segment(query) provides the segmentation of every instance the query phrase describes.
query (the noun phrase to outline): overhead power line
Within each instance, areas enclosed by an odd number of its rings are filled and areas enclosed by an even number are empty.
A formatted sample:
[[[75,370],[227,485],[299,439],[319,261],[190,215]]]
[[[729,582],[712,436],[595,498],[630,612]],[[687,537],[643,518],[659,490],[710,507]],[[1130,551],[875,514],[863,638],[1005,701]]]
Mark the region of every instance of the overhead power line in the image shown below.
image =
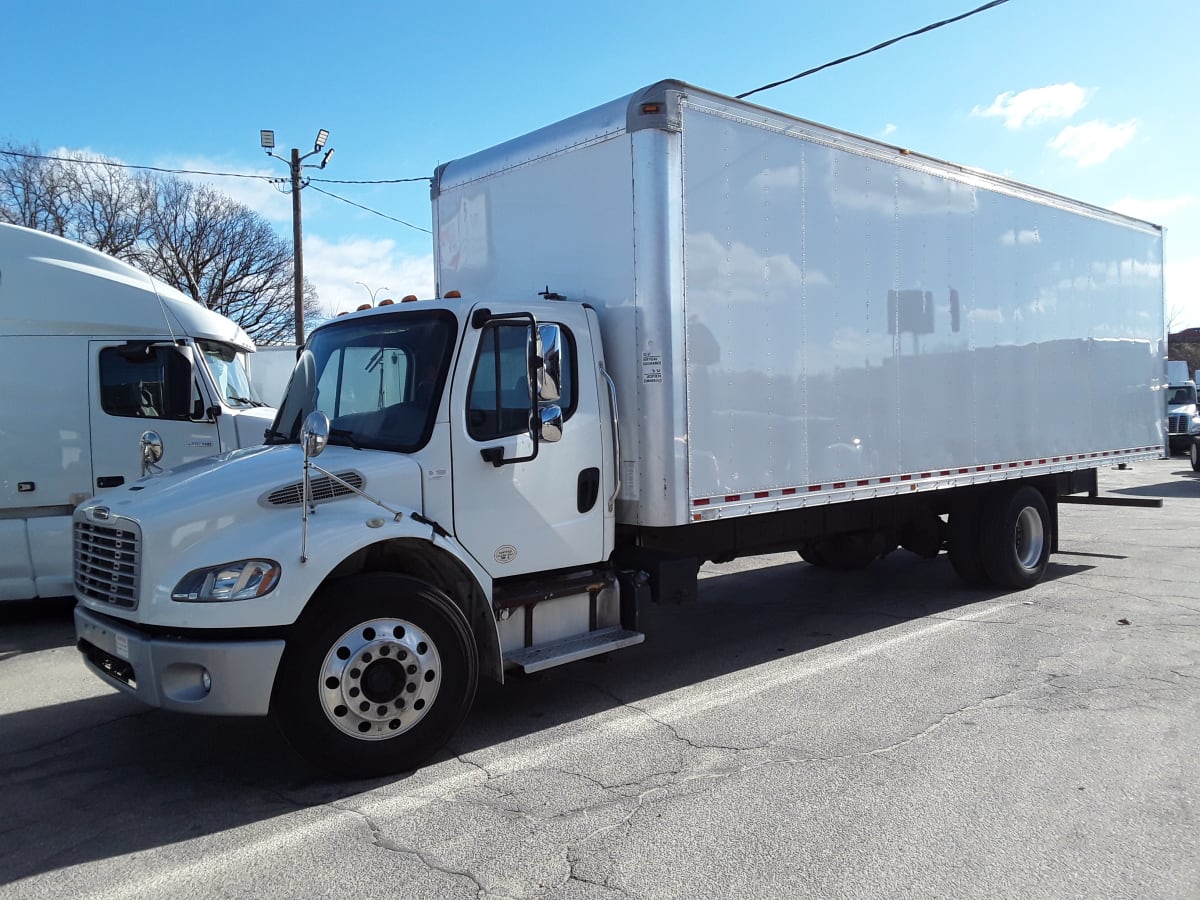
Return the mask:
[[[367,207],[318,187],[311,183],[312,179],[308,185],[309,188],[332,198],[402,225],[427,234],[432,234],[431,230],[427,229],[399,219]],[[420,179],[409,179],[412,180],[422,180]]]
[[[743,99],[757,93],[783,85],[834,66],[868,55],[905,39],[932,31],[950,24],[960,21],[1008,2],[1008,0],[992,0],[970,11],[951,18],[930,24],[911,32],[885,41],[863,51],[831,61],[782,80],[771,83],[737,95],[737,99]]]
[[[11,150],[0,150],[1,155],[32,159],[89,165],[97,165],[115,168],[150,171],[167,174],[196,175],[264,180],[270,182],[278,179],[267,175],[247,173],[217,172],[198,170],[167,168],[124,163],[100,159],[86,159],[25,153]],[[351,180],[307,179],[324,183],[373,185],[380,184],[396,184],[422,181],[429,182],[433,180],[428,176],[421,177],[375,180]]]

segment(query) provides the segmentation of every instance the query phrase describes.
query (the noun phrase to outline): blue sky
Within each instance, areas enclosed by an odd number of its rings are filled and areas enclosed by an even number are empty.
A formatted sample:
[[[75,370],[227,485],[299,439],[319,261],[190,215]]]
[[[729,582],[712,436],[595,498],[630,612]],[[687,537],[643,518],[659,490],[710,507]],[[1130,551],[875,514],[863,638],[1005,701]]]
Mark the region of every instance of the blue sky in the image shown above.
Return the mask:
[[[5,78],[0,90],[0,139],[54,150],[86,150],[131,164],[282,177],[288,168],[259,150],[259,129],[272,128],[281,154],[310,148],[317,129],[328,128],[335,157],[318,178],[364,181],[429,176],[436,166],[670,77],[725,94],[741,93],[976,7],[984,0],[865,0],[818,4],[793,0],[692,1],[686,4],[529,2],[420,4],[397,2],[184,3],[116,2],[108,6],[62,0],[53,4],[14,3],[5,13]],[[754,97],[762,105],[1165,224],[1167,313],[1172,327],[1200,326],[1200,178],[1197,174],[1200,5],[1193,0],[1011,0],[1005,5]],[[421,182],[390,185],[316,184],[322,189],[386,215],[376,215],[308,188],[303,193],[306,271],[327,310],[351,309],[371,296],[431,295],[433,285],[428,188]],[[204,179],[267,217],[285,238],[291,235],[291,200],[262,180]]]

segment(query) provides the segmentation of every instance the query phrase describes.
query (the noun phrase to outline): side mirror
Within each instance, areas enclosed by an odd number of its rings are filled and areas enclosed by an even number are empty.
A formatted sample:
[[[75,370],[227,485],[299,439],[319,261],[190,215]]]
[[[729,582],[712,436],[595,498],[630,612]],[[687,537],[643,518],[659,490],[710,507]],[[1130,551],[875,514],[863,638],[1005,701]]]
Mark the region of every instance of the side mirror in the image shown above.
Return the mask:
[[[561,328],[555,324],[537,324],[538,353],[542,360],[542,364],[537,374],[537,397],[540,402],[558,402],[561,397]]]
[[[144,431],[140,438],[141,474],[145,476],[155,469],[162,458],[164,451],[164,445],[161,437],[156,431]]]
[[[302,427],[300,441],[306,459],[318,456],[322,453],[328,443],[330,424],[328,417],[319,410],[315,410],[306,417]]]
[[[553,443],[561,440],[563,431],[563,415],[560,407],[556,405],[551,405],[540,408],[538,412],[539,418],[539,437],[541,442]]]

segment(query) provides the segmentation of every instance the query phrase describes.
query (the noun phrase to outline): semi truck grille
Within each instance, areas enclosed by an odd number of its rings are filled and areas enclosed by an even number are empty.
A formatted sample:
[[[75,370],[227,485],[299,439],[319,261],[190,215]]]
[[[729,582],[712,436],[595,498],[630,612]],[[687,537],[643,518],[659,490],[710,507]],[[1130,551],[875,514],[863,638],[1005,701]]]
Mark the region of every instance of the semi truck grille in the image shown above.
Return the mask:
[[[77,521],[74,525],[74,567],[75,585],[78,592],[86,597],[130,609],[137,608],[137,585],[140,566],[140,544],[138,535],[134,531]]]
[[[1188,432],[1191,416],[1188,414],[1168,414],[1168,432],[1171,434],[1187,434]]]
[[[354,493],[351,489],[327,476],[311,478],[311,490],[314,501],[328,500]],[[303,482],[299,482],[277,489],[266,496],[267,504],[280,506],[299,505],[303,499]],[[336,472],[336,476],[359,490],[363,488],[364,480],[361,474],[355,471]]]

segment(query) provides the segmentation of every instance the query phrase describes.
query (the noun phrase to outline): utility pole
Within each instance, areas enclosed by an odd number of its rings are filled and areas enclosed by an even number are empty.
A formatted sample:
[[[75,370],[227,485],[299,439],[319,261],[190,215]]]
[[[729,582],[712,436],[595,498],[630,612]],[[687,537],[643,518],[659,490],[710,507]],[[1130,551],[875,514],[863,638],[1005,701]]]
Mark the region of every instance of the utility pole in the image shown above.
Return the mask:
[[[292,198],[294,266],[294,308],[297,354],[305,338],[303,306],[304,292],[301,200],[301,189],[309,183],[302,178],[302,168],[315,168],[324,169],[334,155],[333,147],[326,151],[320,163],[306,165],[302,162],[320,152],[327,142],[329,131],[320,128],[314,142],[314,150],[302,155],[297,147],[291,150],[290,160],[273,152],[275,145],[274,131],[270,130],[260,130],[260,144],[267,154],[288,164],[290,172],[290,190]],[[284,179],[275,179],[274,183],[282,183]]]

